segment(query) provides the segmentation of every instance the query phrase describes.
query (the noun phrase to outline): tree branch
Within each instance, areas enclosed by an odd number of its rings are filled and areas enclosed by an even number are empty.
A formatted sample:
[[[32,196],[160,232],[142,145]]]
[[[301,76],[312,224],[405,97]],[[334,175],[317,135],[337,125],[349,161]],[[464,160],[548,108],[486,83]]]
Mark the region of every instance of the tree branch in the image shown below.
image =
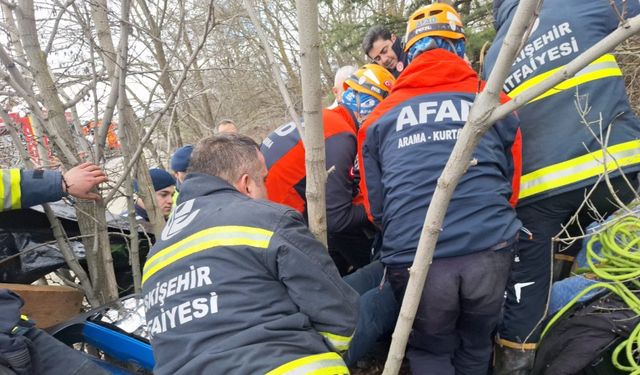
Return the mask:
[[[66,12],[68,7],[76,0],[67,0],[66,3],[61,6],[61,11],[57,14],[50,36],[49,40],[45,48],[44,52],[47,56],[49,54],[52,48],[54,39],[57,34],[57,30],[58,30],[61,19]]]
[[[58,219],[49,205],[50,204],[42,204],[46,215],[51,224],[55,240],[67,264],[80,280],[80,284],[90,304],[95,307],[101,305],[95,295],[92,284],[88,276],[78,261],[69,245],[66,235]],[[2,118],[9,131],[15,146],[22,158],[26,167],[34,168],[29,156],[24,148],[17,133],[17,126],[5,110],[0,108],[0,118]]]
[[[285,84],[281,76],[281,74],[268,41],[265,35],[259,20],[255,14],[250,0],[243,0],[243,4],[262,44],[271,68],[273,78],[277,83],[280,92],[286,105],[288,113],[292,120],[296,125],[296,127],[300,135],[300,138],[304,140],[304,130],[300,122],[300,118],[296,111]]]
[[[106,201],[111,200],[126,178],[126,176],[131,170],[142,153],[144,146],[149,140],[155,129],[158,125],[163,115],[172,105],[176,96],[187,77],[189,70],[189,68],[197,58],[200,51],[204,46],[211,28],[215,27],[215,23],[213,20],[213,3],[211,2],[204,32],[200,42],[197,46],[190,58],[176,84],[174,90],[171,95],[167,100],[164,106],[157,114],[148,130],[140,142],[130,161],[126,166],[123,173],[107,196]]]

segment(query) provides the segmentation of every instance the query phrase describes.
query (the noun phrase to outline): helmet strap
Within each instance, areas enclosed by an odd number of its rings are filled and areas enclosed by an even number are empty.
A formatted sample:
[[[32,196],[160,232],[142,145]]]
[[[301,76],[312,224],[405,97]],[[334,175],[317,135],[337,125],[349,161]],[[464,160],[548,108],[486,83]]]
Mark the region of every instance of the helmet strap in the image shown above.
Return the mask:
[[[456,51],[456,50],[455,46],[449,38],[441,38],[450,45],[451,49],[455,55]]]
[[[356,91],[355,90],[356,100],[356,112],[355,114],[358,124],[362,122],[361,113],[361,99],[360,92]]]

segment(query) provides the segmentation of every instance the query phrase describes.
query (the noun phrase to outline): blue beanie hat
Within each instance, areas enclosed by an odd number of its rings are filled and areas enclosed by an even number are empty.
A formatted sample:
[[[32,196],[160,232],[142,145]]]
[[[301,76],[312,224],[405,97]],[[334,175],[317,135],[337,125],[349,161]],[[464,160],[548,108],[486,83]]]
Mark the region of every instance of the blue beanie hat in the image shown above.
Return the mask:
[[[176,184],[174,177],[166,171],[162,169],[156,168],[151,168],[149,172],[152,182],[154,189],[154,191],[158,191],[168,187]],[[139,188],[138,181],[134,179],[134,191],[138,192]]]
[[[192,145],[187,145],[176,149],[171,159],[171,169],[175,172],[186,172],[194,146]]]

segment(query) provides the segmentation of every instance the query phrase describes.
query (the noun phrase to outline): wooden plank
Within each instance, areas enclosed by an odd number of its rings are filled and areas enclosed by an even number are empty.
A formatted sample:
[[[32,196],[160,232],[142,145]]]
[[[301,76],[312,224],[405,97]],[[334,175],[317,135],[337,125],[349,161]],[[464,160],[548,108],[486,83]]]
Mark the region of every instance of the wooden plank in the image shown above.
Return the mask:
[[[41,285],[7,284],[0,283],[0,288],[10,289],[22,297],[25,302],[22,313],[34,320],[39,328],[46,328],[65,321],[80,313],[82,309],[83,293],[73,288],[65,286]]]

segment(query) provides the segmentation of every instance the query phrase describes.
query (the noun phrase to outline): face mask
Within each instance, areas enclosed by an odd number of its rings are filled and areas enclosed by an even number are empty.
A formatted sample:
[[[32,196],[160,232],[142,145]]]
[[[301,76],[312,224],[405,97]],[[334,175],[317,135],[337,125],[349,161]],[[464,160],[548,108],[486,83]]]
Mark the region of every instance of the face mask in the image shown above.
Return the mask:
[[[444,49],[457,55],[464,59],[465,45],[464,39],[455,40],[436,37],[424,37],[419,40],[409,49],[407,59],[408,63],[409,63],[422,52],[438,48]]]
[[[377,99],[370,95],[362,93],[359,94],[360,98],[359,115],[364,119],[372,112],[379,103]]]
[[[342,103],[354,113],[357,115],[358,119],[362,120],[368,116],[375,108],[380,102],[374,97],[368,94],[362,93],[356,93],[352,88],[348,88],[343,94],[342,99]]]

